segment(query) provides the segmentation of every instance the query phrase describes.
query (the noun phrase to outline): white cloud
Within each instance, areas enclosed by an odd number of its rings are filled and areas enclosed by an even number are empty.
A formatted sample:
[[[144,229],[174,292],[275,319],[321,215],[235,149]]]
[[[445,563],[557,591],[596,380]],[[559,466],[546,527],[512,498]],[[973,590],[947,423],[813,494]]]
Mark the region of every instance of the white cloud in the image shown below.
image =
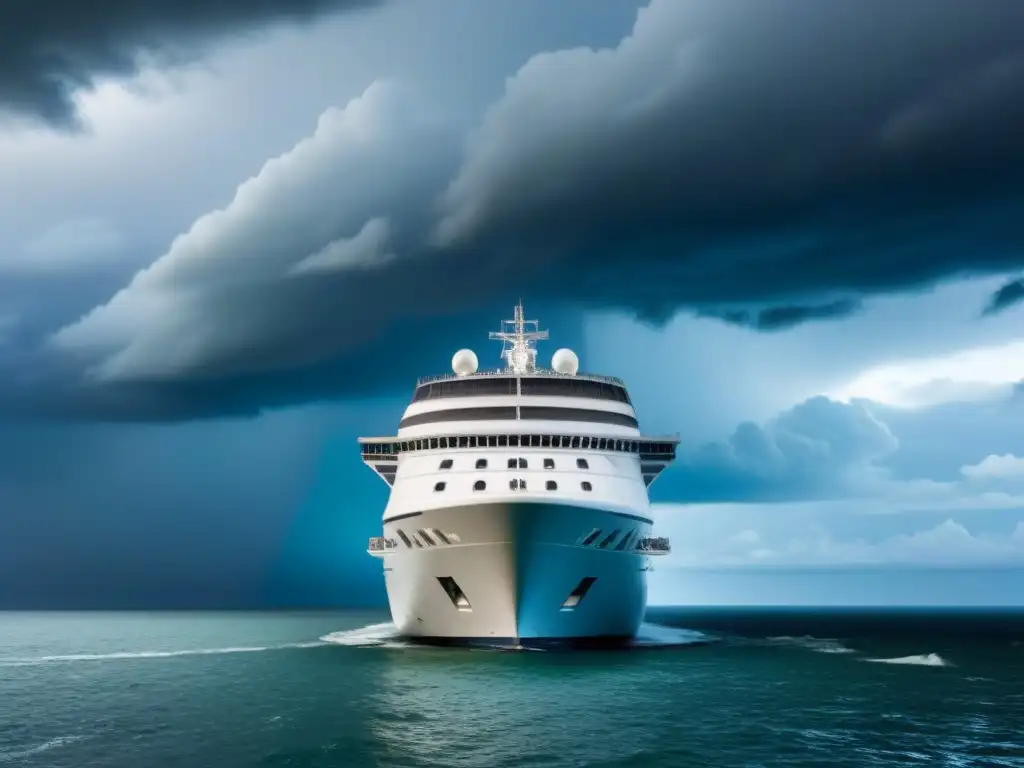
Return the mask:
[[[365,270],[368,262],[379,264],[390,256],[381,249],[402,234],[385,222],[407,192],[415,198],[438,179],[437,164],[444,161],[448,144],[452,163],[457,152],[447,133],[416,101],[409,90],[381,80],[342,108],[323,112],[314,133],[287,152],[266,162],[257,174],[239,186],[229,205],[198,218],[188,231],[175,239],[168,251],[107,302],[51,337],[56,348],[99,356],[95,374],[108,380],[156,377],[236,365],[247,355],[260,360],[261,344],[277,355],[301,354],[292,324],[311,302],[286,291],[298,291],[314,277],[337,277]],[[302,342],[339,345],[347,336],[342,333],[317,333],[315,312]],[[341,317],[356,329],[365,321],[365,307],[354,307]],[[290,344],[281,341],[280,332],[293,333]],[[345,303],[332,307],[334,322]]]
[[[815,567],[925,565],[948,568],[969,565],[1024,565],[1024,496],[1016,498],[1015,513],[1008,522],[1001,511],[995,516],[975,513],[966,524],[952,515],[946,516],[941,507],[934,507],[926,513],[881,516],[868,514],[864,501],[790,504],[700,505],[689,506],[663,505],[655,506],[656,533],[670,537],[674,551],[664,559],[666,567],[742,567],[746,566]]]
[[[966,465],[961,468],[961,473],[970,480],[1024,480],[1024,458],[1020,458],[1010,454],[990,455],[977,464],[973,465]]]
[[[290,274],[301,274],[336,271],[382,266],[395,257],[387,251],[389,228],[387,220],[382,218],[373,218],[366,222],[355,236],[347,238],[337,238],[318,252],[302,260],[291,268]]]
[[[863,372],[829,396],[844,401],[861,398],[889,405],[912,407],[925,407],[951,401],[966,401],[996,398],[1007,393],[1014,384],[1024,379],[1024,342],[1016,341],[1007,344],[966,349],[950,354],[875,367]]]

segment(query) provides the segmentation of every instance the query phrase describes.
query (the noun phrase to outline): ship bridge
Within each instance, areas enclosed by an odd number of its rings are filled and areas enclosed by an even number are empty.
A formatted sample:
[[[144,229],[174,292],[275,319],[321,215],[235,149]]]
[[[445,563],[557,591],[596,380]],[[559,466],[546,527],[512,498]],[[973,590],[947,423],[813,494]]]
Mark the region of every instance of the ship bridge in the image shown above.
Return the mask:
[[[505,367],[479,371],[476,355],[469,349],[455,353],[452,374],[420,378],[399,425],[397,436],[380,438],[361,438],[363,460],[390,484],[394,484],[400,454],[453,449],[534,447],[635,454],[638,458],[644,483],[648,486],[674,458],[679,437],[643,437],[625,383],[614,377],[578,372],[578,359],[570,349],[555,351],[551,368],[537,367],[535,341],[548,338],[548,332],[538,330],[538,322],[524,319],[521,303],[515,308],[514,319],[503,321],[501,331],[490,333],[490,339],[502,341]]]

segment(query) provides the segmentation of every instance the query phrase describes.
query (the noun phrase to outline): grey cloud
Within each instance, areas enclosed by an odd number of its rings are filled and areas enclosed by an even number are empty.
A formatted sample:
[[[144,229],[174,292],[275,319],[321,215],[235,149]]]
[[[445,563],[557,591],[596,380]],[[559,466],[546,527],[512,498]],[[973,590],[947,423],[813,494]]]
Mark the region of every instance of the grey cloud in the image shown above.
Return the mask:
[[[866,404],[858,402],[846,404],[818,396],[785,411],[763,425],[747,422],[740,424],[727,441],[707,444],[690,456],[684,457],[658,481],[658,494],[691,502],[708,501],[773,501],[831,497],[863,493],[868,485],[882,475],[878,464],[898,448],[898,441],[885,424],[874,417]]]
[[[375,0],[98,0],[86,4],[72,0],[35,0],[31,2],[8,2],[0,4],[0,108],[65,127],[75,123],[74,90],[92,85],[101,76],[127,76],[133,74],[143,58],[171,61],[195,59],[212,40],[279,22],[305,22],[328,12],[376,5]]]
[[[611,50],[578,49],[536,56],[514,76],[470,143],[465,163],[446,192],[438,242],[478,248],[497,241],[547,260],[555,250],[562,268],[552,279],[568,280],[571,264],[602,275],[624,261],[645,267],[604,282],[607,295],[627,305],[657,300],[671,304],[755,300],[789,303],[796,295],[840,288],[864,292],[922,284],[955,273],[1004,269],[1020,262],[1020,233],[1014,222],[1024,215],[1018,182],[1024,169],[1024,141],[1015,126],[1024,124],[1024,9],[1013,0],[967,5],[957,0],[841,0],[829,3],[655,0],[641,12],[632,34]]]
[[[862,306],[861,301],[850,299],[838,299],[827,303],[812,305],[795,305],[771,307],[757,311],[743,310],[724,311],[716,314],[714,311],[701,313],[724,320],[735,325],[766,331],[786,330],[800,324],[814,320],[843,318],[860,310]]]
[[[984,311],[984,315],[992,315],[997,314],[1019,303],[1024,300],[1024,279],[1016,279],[1007,282],[998,289],[991,297]]]
[[[571,307],[624,308],[658,321],[686,308],[766,331],[855,311],[861,294],[925,285],[944,277],[1006,268],[1019,260],[1019,221],[1024,211],[1011,183],[1024,169],[1019,135],[1007,127],[1024,121],[1024,81],[1010,76],[1024,47],[1024,20],[1015,1],[965,5],[955,0],[911,0],[898,4],[844,0],[821,4],[654,0],[616,49],[579,49],[536,55],[515,75],[464,148],[461,126],[438,119],[431,105],[392,84],[378,83],[347,107],[327,110],[315,132],[240,186],[232,203],[197,220],[159,259],[107,302],[56,333],[46,354],[86,370],[90,396],[109,402],[123,388],[151,414],[168,397],[171,413],[216,414],[218,405],[236,411],[394,385],[383,370],[414,376],[411,355],[364,374],[374,346],[387,358],[404,322],[449,329],[458,318],[518,295]],[[387,248],[366,258],[359,238],[386,220]]]

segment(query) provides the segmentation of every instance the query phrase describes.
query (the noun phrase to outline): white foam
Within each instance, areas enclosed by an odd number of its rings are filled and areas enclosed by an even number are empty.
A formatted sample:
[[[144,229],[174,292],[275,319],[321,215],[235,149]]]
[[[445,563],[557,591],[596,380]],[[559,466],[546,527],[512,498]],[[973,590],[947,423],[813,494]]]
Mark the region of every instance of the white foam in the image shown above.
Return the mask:
[[[269,646],[246,646],[158,651],[126,651],[101,654],[81,654],[49,655],[33,657],[0,657],[0,666],[30,666],[43,664],[94,661],[166,658],[185,656],[249,653],[278,650],[308,648],[320,646],[324,643],[319,642],[288,643]]]
[[[649,623],[644,622],[641,626],[632,644],[635,647],[671,647],[708,643],[712,639],[703,633],[697,631]]]
[[[416,648],[427,647],[406,640],[400,636],[394,624],[390,622],[385,622],[354,629],[334,632],[323,636],[319,639],[325,643],[351,647]],[[708,643],[711,638],[698,631],[645,623],[640,628],[635,639],[631,644],[634,647],[672,647]],[[475,650],[509,650],[542,651],[545,649],[528,646],[491,644],[481,641],[470,649]]]
[[[858,652],[845,646],[839,640],[832,638],[819,638],[806,635],[801,637],[787,636],[768,637],[767,641],[772,644],[789,645],[819,653],[834,654],[850,654]]]
[[[16,750],[4,751],[0,752],[0,763],[8,763],[22,760],[81,740],[86,737],[73,735],[71,736],[63,736],[55,738],[41,744]]]
[[[882,658],[876,658],[864,659],[867,661],[877,663],[928,666],[933,667],[943,667],[952,666],[952,664],[937,654],[933,653],[917,655],[884,659]]]
[[[324,643],[353,647],[406,647],[410,644],[402,640],[395,625],[391,622],[384,622],[349,630],[343,630],[330,633],[321,637],[320,641]]]

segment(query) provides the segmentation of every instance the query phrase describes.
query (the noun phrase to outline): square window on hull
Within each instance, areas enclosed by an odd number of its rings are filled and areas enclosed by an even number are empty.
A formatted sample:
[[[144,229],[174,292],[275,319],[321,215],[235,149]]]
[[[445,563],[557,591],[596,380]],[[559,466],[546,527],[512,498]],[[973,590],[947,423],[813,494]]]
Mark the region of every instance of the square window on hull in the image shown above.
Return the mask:
[[[596,581],[596,577],[587,576],[583,578],[562,604],[561,610],[566,611],[575,609],[588,593],[590,589]]]
[[[467,612],[472,612],[472,608],[467,597],[452,577],[445,576],[436,578],[447,594],[453,605],[457,610]]]

